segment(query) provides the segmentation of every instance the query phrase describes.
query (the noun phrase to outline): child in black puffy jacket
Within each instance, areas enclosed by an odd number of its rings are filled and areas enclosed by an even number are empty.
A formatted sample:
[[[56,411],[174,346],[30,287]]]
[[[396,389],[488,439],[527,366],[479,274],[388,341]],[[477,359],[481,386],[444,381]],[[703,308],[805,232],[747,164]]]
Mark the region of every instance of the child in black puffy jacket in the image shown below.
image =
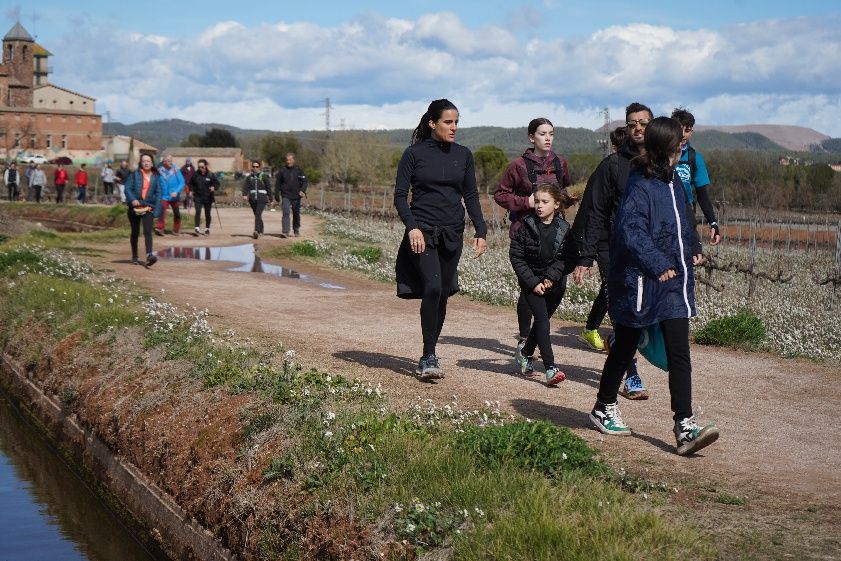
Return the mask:
[[[509,252],[510,261],[518,279],[522,293],[533,313],[534,321],[528,337],[515,353],[515,363],[523,375],[533,372],[532,357],[535,349],[539,348],[545,369],[546,383],[553,387],[565,379],[565,374],[555,366],[550,339],[549,319],[558,307],[564,295],[566,284],[566,275],[574,268],[575,260],[566,257],[570,249],[567,240],[571,226],[557,214],[561,208],[570,208],[576,199],[560,190],[555,184],[539,183],[534,192],[534,212],[525,217],[521,226],[512,240]]]

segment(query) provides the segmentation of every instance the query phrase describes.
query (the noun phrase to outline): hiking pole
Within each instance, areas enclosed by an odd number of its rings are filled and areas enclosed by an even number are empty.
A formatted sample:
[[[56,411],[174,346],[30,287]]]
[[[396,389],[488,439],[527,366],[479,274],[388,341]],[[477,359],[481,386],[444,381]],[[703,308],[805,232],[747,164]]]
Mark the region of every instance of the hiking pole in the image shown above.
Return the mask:
[[[219,224],[220,231],[224,232],[222,225],[220,213],[216,204],[215,200],[214,198],[213,205],[213,206],[216,210],[217,216],[217,220]]]

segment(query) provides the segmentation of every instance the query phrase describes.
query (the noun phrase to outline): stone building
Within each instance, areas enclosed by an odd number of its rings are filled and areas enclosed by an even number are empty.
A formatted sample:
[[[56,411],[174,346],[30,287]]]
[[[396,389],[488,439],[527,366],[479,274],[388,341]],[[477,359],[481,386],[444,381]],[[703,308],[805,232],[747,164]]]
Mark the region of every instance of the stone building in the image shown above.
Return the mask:
[[[0,67],[0,159],[20,159],[37,154],[52,159],[61,156],[68,156],[76,162],[94,162],[102,149],[102,118],[96,111],[94,98],[48,83],[49,68],[48,59],[51,53],[36,43],[19,22],[3,37],[2,60]]]

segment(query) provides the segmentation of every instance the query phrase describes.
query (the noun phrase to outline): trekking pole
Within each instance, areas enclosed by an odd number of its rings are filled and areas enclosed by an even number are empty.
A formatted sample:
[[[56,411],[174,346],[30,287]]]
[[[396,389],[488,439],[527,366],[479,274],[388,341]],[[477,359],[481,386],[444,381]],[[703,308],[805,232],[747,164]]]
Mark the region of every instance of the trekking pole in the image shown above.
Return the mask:
[[[220,213],[216,204],[215,199],[213,202],[213,206],[216,210],[217,216],[217,220],[219,224],[220,229],[223,233],[224,230],[222,226],[221,218]]]

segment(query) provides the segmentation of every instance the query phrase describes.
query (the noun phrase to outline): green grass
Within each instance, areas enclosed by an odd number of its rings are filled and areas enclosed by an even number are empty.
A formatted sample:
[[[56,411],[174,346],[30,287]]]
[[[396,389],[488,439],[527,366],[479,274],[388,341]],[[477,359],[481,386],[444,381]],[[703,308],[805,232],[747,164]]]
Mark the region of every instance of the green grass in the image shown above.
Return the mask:
[[[317,257],[322,256],[322,253],[319,249],[316,244],[308,240],[294,243],[290,248],[290,254],[301,257]]]
[[[702,344],[724,346],[747,349],[754,349],[760,346],[765,340],[767,336],[767,330],[761,319],[749,310],[742,310],[736,314],[712,320],[695,333],[695,342]]]

